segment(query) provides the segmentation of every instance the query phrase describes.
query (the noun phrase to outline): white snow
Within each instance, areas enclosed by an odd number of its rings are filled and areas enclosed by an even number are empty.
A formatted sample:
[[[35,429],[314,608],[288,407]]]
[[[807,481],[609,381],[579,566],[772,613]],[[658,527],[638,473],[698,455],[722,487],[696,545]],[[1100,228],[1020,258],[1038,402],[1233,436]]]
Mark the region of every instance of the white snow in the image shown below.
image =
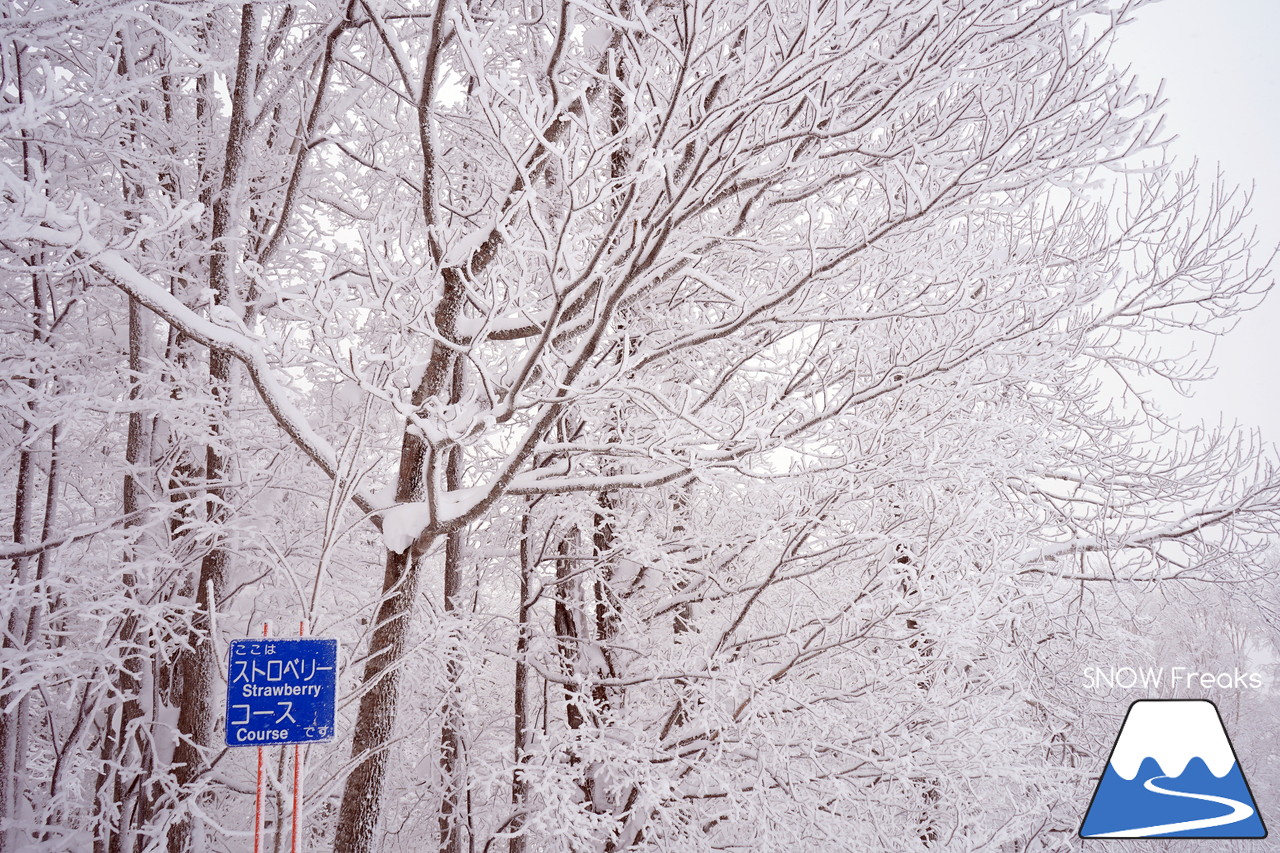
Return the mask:
[[[424,501],[398,504],[384,511],[382,515],[382,533],[385,546],[394,553],[402,553],[409,548],[430,522],[430,512],[428,503]]]
[[[498,222],[497,217],[492,217],[469,233],[453,240],[447,249],[441,263],[441,267],[450,267],[462,265],[467,262],[491,235]]]
[[[588,53],[595,55],[603,53],[608,47],[612,39],[613,31],[610,27],[601,24],[592,26],[586,29],[583,38],[583,46]]]
[[[81,252],[112,276],[116,284],[152,311],[206,346],[221,348],[246,365],[264,403],[277,422],[330,477],[336,477],[338,470],[337,453],[330,444],[309,422],[306,416],[278,381],[276,373],[258,341],[243,331],[218,324],[197,314],[161,286],[144,275],[116,251],[107,249],[105,245],[74,223],[73,219],[49,202],[40,200],[41,219],[65,225],[64,229],[18,222],[10,236],[32,238],[49,245],[67,247]],[[366,510],[373,506],[362,490],[356,490],[356,499]]]
[[[1214,705],[1206,700],[1186,700],[1166,701],[1148,700],[1135,703],[1127,716],[1110,762],[1115,772],[1128,781],[1135,778],[1144,759],[1150,757],[1156,761],[1165,775],[1175,777],[1180,776],[1192,758],[1200,757],[1216,777],[1225,776],[1235,763],[1235,757]]]

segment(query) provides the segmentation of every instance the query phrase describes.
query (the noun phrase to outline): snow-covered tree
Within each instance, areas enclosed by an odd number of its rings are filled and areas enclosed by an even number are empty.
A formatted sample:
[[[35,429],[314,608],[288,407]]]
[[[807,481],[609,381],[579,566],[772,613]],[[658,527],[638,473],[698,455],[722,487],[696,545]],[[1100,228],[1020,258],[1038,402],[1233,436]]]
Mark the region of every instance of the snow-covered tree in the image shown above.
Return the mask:
[[[232,844],[247,777],[219,741],[221,648],[265,618],[305,618],[346,644],[343,762],[325,761],[307,788],[317,839],[345,852],[436,847],[443,851],[1064,849],[1087,772],[1078,762],[1086,700],[1062,683],[1092,639],[1126,624],[1117,599],[1171,584],[1256,583],[1271,571],[1255,554],[1277,511],[1271,464],[1237,436],[1181,433],[1161,417],[1150,392],[1198,373],[1152,343],[1165,331],[1221,332],[1264,288],[1233,194],[1158,165],[1158,104],[1106,60],[1126,3],[837,0],[558,3],[65,3],[23,0],[3,17],[0,259],[5,291],[7,563],[0,753],[5,846],[206,849]]]

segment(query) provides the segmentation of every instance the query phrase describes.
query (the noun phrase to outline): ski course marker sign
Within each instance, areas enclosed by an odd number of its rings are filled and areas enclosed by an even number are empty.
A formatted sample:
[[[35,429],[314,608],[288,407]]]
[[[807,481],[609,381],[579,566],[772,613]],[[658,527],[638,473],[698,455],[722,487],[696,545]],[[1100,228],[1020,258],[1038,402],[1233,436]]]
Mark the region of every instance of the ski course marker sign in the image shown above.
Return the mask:
[[[265,638],[231,640],[227,683],[226,744],[230,747],[264,746],[321,742],[333,740],[336,702],[337,640],[333,638],[303,637],[283,638]]]

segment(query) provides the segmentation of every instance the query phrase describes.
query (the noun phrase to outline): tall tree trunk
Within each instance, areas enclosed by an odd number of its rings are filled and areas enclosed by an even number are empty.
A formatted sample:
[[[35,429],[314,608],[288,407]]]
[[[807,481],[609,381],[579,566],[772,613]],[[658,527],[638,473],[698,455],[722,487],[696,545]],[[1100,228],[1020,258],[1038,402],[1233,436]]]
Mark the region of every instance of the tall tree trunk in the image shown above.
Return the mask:
[[[18,808],[26,761],[21,746],[23,739],[21,730],[27,724],[20,698],[22,690],[19,680],[25,655],[18,652],[18,638],[26,634],[26,612],[16,606],[9,614],[2,644],[9,662],[0,673],[0,823],[5,824],[0,839],[0,851],[7,853],[18,850],[17,831],[11,822],[18,818]],[[13,541],[18,545],[27,543],[35,501],[37,464],[34,450],[26,444],[33,434],[32,420],[28,419],[22,426],[22,448],[19,454],[18,475],[14,498]],[[25,590],[32,581],[31,571],[34,561],[32,556],[13,557],[9,583],[18,590]],[[34,379],[26,379],[27,384],[34,391],[36,384]]]
[[[466,809],[467,782],[465,744],[462,735],[463,723],[458,695],[461,670],[459,638],[451,632],[446,657],[447,676],[441,732],[440,755],[441,773],[444,786],[439,818],[439,853],[464,853],[464,838],[470,839],[470,816]],[[457,612],[461,604],[463,560],[463,533],[456,530],[446,535],[443,575],[443,607],[446,617]],[[462,454],[459,446],[455,445],[446,450],[448,460],[445,466],[445,486],[449,492],[461,487]],[[450,403],[459,403],[463,384],[463,362],[455,358],[453,364]]]
[[[352,755],[357,764],[346,780],[339,811],[335,850],[341,853],[369,853],[373,848],[374,835],[378,825],[389,758],[387,750],[392,737],[398,702],[402,660],[407,644],[411,615],[419,587],[421,556],[430,549],[437,537],[429,534],[400,553],[387,549],[382,592],[362,680],[365,691],[361,697],[353,737]],[[417,430],[406,424],[402,436],[396,495],[397,504],[423,500],[426,479],[430,477],[428,448]],[[436,347],[413,401],[419,407],[428,397],[441,390],[452,371],[452,355],[444,347]],[[443,302],[438,310],[448,310]]]
[[[614,510],[614,499],[607,491],[597,494],[597,507],[593,517],[593,552],[596,568],[596,577],[593,585],[595,610],[594,615],[595,639],[608,676],[616,675],[614,664],[613,643],[617,632],[619,617],[619,600],[613,588],[614,578],[613,551],[615,536],[611,515]],[[598,712],[603,714],[609,711],[611,703],[607,688],[598,683],[593,683],[593,702]]]
[[[19,747],[19,730],[26,722],[16,705],[21,689],[17,682],[22,666],[21,656],[12,653],[17,647],[17,638],[26,634],[25,618],[21,608],[15,607],[9,614],[2,644],[9,662],[0,673],[0,794],[0,822],[7,822],[0,838],[0,849],[5,853],[16,850],[16,831],[10,823],[17,818],[20,781],[25,763]],[[19,545],[26,543],[34,507],[36,464],[35,453],[26,444],[33,431],[30,419],[22,427],[22,449],[19,454],[18,475],[14,498],[13,541]],[[31,580],[32,556],[13,557],[9,582],[19,590],[25,589]],[[35,381],[29,378],[26,383],[34,390]]]
[[[418,592],[420,560],[411,547],[402,553],[388,551],[385,564],[382,598],[362,679],[366,691],[361,698],[353,738],[353,758],[358,762],[347,779],[339,812],[337,832],[334,848],[339,853],[366,853],[371,850],[381,810],[381,801],[388,763],[388,748],[393,732],[398,700],[401,669],[399,665],[405,651],[413,602]],[[401,486],[410,482],[404,475],[407,465],[421,470],[424,455],[422,442],[407,431],[402,439]],[[398,500],[412,500],[403,491],[398,491]]]
[[[528,781],[523,773],[527,762],[532,723],[529,711],[528,665],[526,661],[530,643],[529,628],[533,576],[535,563],[531,539],[532,533],[532,511],[540,499],[531,499],[521,517],[519,550],[520,560],[520,600],[518,604],[513,707],[513,767],[511,785],[511,815],[504,830],[512,834],[508,843],[508,853],[527,853],[527,838],[522,831],[527,815]]]
[[[934,651],[934,643],[915,614],[925,612],[920,602],[921,591],[915,579],[921,570],[916,557],[906,544],[898,543],[895,547],[896,556],[893,561],[904,568],[899,585],[903,598],[912,614],[904,623],[910,639],[906,645],[918,654],[916,687],[923,694],[929,692],[933,679],[930,666]],[[911,777],[909,781],[921,786],[921,801],[923,806],[919,819],[919,839],[925,847],[932,847],[938,842],[940,835],[936,822],[935,805],[942,799],[937,778],[924,777]]]
[[[0,818],[17,819],[23,789],[30,796],[37,796],[23,782],[26,767],[27,739],[34,715],[31,708],[32,692],[14,681],[27,666],[28,657],[38,645],[43,613],[48,605],[46,584],[52,552],[46,548],[37,554],[15,557],[10,581],[26,605],[14,607],[4,627],[3,649],[12,651],[9,664],[0,673],[0,762],[0,802],[4,806]],[[29,542],[36,518],[38,451],[28,444],[36,438],[34,402],[22,427],[12,532],[15,545]],[[46,469],[40,527],[35,542],[52,540],[55,531],[60,484],[58,452],[61,426],[55,422],[49,429],[48,464]],[[31,275],[32,299],[32,343],[48,345],[53,306],[47,302],[44,290],[47,283],[41,275]],[[16,850],[19,846],[16,829],[9,825],[0,836],[0,850]],[[29,376],[25,381],[34,395],[42,383]]]
[[[114,671],[114,693],[119,699],[119,707],[108,710],[100,746],[101,769],[96,790],[99,814],[118,814],[118,820],[101,828],[105,835],[95,840],[95,847],[110,853],[133,851],[138,832],[145,823],[149,809],[147,803],[153,767],[150,734],[142,723],[147,714],[142,697],[144,668],[148,659],[145,639],[141,638],[138,612],[131,605],[127,607],[112,643],[121,650],[121,659]],[[149,461],[148,434],[143,414],[139,409],[146,329],[142,307],[134,297],[128,297],[128,394],[129,406],[122,498],[126,531],[140,527],[144,490],[138,478],[142,466]],[[133,148],[140,151],[146,145],[140,134],[139,117],[151,111],[147,98],[136,102],[136,111],[119,108]],[[130,541],[124,548],[122,582],[129,602],[137,601],[136,541]],[[120,33],[117,73],[122,80],[132,79],[134,48],[129,32]],[[145,197],[148,188],[122,177],[122,196],[130,206],[125,214],[132,232],[135,221],[132,206]]]
[[[341,853],[371,853],[380,816],[389,757],[387,753],[397,711],[402,660],[419,583],[420,557],[432,547],[442,532],[431,525],[400,555],[389,550],[386,556],[382,594],[362,682],[363,689],[353,740],[353,757],[358,764],[348,777],[340,804],[335,849]],[[441,274],[441,296],[432,313],[435,329],[448,345],[433,343],[427,367],[411,402],[419,412],[428,399],[444,394],[455,378],[457,322],[465,292],[461,271],[443,268],[444,251],[435,237],[437,169],[432,113],[436,89],[439,56],[446,37],[444,15],[448,0],[436,0],[417,106],[419,141],[422,147],[422,209],[431,257]],[[421,501],[428,486],[434,493],[426,497],[434,502],[440,463],[447,467],[452,457],[441,459],[427,447],[415,426],[407,422],[402,436],[396,495],[397,503]]]
[[[0,769],[5,775],[6,795],[13,797],[9,813],[17,818],[19,798],[22,794],[22,780],[26,765],[27,743],[33,712],[31,708],[32,694],[30,690],[12,691],[19,696],[16,709],[5,711],[0,719],[0,736],[3,740],[5,761]],[[43,612],[47,604],[47,592],[44,587],[48,572],[51,550],[45,548],[35,559],[36,570],[31,582],[30,604],[24,615],[17,607],[9,620],[8,631],[15,631],[21,623],[25,622],[21,638],[6,632],[6,646],[19,648],[21,652],[12,671],[16,675],[26,666],[25,657],[36,647]],[[60,485],[58,455],[59,425],[55,424],[50,431],[49,452],[50,456],[45,485],[45,496],[39,542],[52,538],[57,515],[58,495]],[[21,848],[16,831],[10,826],[4,834],[3,850],[17,850]],[[12,701],[11,690],[0,691],[0,699],[7,708]],[[33,502],[34,483],[29,479],[25,487]],[[32,508],[28,504],[26,514],[30,517]],[[26,559],[26,569],[29,574],[30,560]],[[15,530],[19,524],[15,517]]]
[[[401,553],[387,550],[382,592],[361,684],[365,690],[359,705],[353,739],[352,755],[357,764],[345,783],[339,811],[335,850],[341,853],[370,853],[380,816],[389,758],[387,750],[393,733],[398,703],[401,668],[420,580],[421,556],[429,552],[441,534],[429,529]],[[407,422],[402,434],[400,462],[397,477],[396,503],[421,502],[437,476],[438,454],[425,443],[416,427]],[[429,399],[447,391],[452,396],[457,394],[454,352],[447,346],[434,346],[422,379],[411,400],[418,409]],[[434,312],[435,327],[448,339],[453,339],[463,293],[460,283],[446,279],[444,293]],[[445,448],[443,485],[447,488],[451,476],[448,471],[455,448]]]
[[[119,631],[118,640],[123,658],[116,674],[116,690],[122,701],[114,731],[104,736],[103,758],[114,768],[109,786],[100,784],[99,797],[110,796],[119,811],[119,821],[108,836],[107,853],[125,853],[136,849],[139,830],[146,825],[150,811],[151,775],[154,769],[150,735],[142,724],[149,711],[143,700],[144,670],[148,660],[145,632],[141,631],[137,611],[130,609]],[[127,529],[139,526],[143,500],[143,490],[138,480],[139,471],[148,459],[143,413],[135,407],[129,413],[123,498]],[[141,395],[140,380],[145,329],[141,306],[131,297],[129,303],[129,400],[135,404]],[[122,578],[126,594],[131,601],[136,599],[138,579],[133,564],[137,559],[131,543],[124,557],[126,567]]]
[[[575,732],[582,728],[586,719],[580,680],[580,644],[583,640],[579,623],[582,610],[582,603],[578,594],[579,580],[574,577],[573,562],[574,552],[570,538],[575,534],[571,531],[563,534],[557,545],[556,578],[553,621],[561,673],[567,681],[563,689],[566,724]],[[579,760],[574,749],[570,755],[571,762],[576,764]]]
[[[225,542],[219,536],[202,560],[195,591],[195,610],[188,648],[174,664],[182,691],[178,719],[179,741],[173,757],[176,780],[188,795],[205,768],[206,756],[213,745],[217,704],[213,696],[218,662],[209,617],[217,609],[226,584],[231,556]],[[231,307],[236,299],[234,280],[237,250],[234,244],[235,196],[246,151],[256,20],[255,4],[242,5],[236,74],[220,190],[213,203],[210,240],[212,250],[209,279],[216,306]],[[226,519],[228,479],[232,468],[232,457],[224,444],[234,379],[233,359],[222,351],[209,352],[209,384],[215,404],[205,455],[205,475],[207,484],[207,521],[215,527]],[[186,816],[170,832],[170,849],[188,851],[201,847],[194,818]]]
[[[25,728],[27,724],[27,703],[22,700],[22,686],[16,682],[25,664],[25,646],[16,655],[12,653],[27,635],[32,614],[16,606],[9,615],[1,644],[11,662],[0,670],[0,828],[0,853],[9,853],[18,849],[18,834],[13,822],[17,820],[25,765]],[[37,465],[35,452],[30,443],[35,434],[34,401],[30,408],[30,415],[22,424],[12,529],[13,543],[20,545],[26,543],[34,517]],[[40,276],[34,272],[31,276],[31,340],[35,346],[46,340],[46,320]],[[9,582],[26,596],[34,558],[27,555],[14,557]],[[15,49],[15,76],[19,104],[26,104],[26,91],[24,75],[24,48],[18,45]],[[24,130],[21,144],[24,180],[31,179],[34,146]],[[40,383],[34,377],[27,377],[24,381],[34,397]],[[34,269],[38,259],[34,257],[29,261]]]

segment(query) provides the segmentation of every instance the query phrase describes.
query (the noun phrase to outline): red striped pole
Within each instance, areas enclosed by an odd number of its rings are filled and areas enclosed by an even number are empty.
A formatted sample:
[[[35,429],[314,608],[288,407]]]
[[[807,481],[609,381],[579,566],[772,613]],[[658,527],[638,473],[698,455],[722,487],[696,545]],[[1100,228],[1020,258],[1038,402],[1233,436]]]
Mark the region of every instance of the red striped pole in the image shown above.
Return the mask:
[[[257,746],[257,780],[255,804],[254,839],[254,853],[262,853],[263,819],[265,790],[264,779],[264,746]],[[270,622],[263,622],[263,638],[270,636]]]
[[[301,853],[302,846],[301,841],[302,774],[301,744],[294,744],[294,769],[291,853]],[[305,620],[299,622],[299,636],[305,636],[307,632],[307,625]]]

